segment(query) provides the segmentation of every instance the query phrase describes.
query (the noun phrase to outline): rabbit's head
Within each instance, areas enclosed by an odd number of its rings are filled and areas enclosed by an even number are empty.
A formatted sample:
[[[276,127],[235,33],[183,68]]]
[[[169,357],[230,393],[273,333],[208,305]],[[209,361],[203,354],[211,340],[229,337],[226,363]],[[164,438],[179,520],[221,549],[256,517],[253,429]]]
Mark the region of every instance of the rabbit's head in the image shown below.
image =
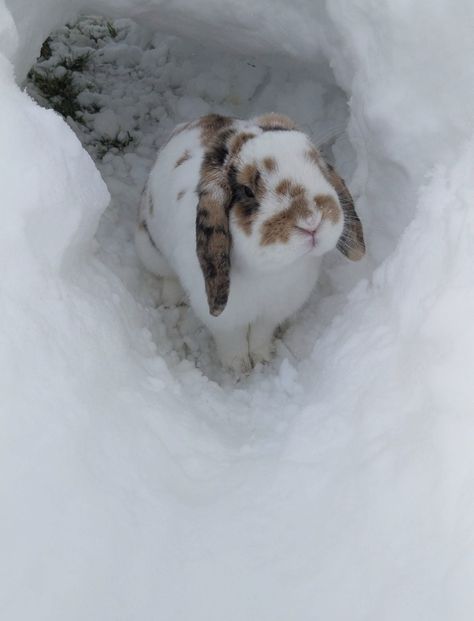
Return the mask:
[[[205,154],[201,169],[196,227],[198,256],[204,276],[210,312],[217,317],[225,308],[229,292],[231,259],[235,268],[251,272],[277,271],[311,256],[320,256],[336,247],[351,260],[358,260],[364,255],[365,249],[361,223],[355,211],[352,198],[343,180],[323,159],[306,134],[298,130],[289,118],[280,115],[270,114],[245,123],[214,115],[200,120]]]

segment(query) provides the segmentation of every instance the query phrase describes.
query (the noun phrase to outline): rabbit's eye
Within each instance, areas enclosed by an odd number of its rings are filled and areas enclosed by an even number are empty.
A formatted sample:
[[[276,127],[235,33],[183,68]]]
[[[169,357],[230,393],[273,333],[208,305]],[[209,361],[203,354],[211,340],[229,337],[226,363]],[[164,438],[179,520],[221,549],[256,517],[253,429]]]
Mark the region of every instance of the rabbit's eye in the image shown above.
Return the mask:
[[[255,198],[254,192],[247,186],[243,186],[245,195],[249,198]]]

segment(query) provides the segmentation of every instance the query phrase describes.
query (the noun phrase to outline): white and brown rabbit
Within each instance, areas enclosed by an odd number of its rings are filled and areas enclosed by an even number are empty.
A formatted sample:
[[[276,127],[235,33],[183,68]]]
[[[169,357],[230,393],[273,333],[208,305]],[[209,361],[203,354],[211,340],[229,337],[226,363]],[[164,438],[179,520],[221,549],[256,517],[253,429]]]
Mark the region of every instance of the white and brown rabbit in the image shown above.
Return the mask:
[[[342,178],[325,162],[306,134],[298,130],[291,120],[281,115],[272,113],[246,121],[217,115],[210,115],[177,127],[169,140],[160,151],[143,196],[136,234],[137,252],[145,266],[154,273],[165,278],[168,292],[179,289],[178,281],[188,296],[194,312],[213,334],[221,362],[238,373],[249,371],[254,363],[270,360],[273,334],[276,327],[304,304],[317,282],[322,255],[336,247],[351,260],[359,260],[365,253],[363,231],[350,194]]]

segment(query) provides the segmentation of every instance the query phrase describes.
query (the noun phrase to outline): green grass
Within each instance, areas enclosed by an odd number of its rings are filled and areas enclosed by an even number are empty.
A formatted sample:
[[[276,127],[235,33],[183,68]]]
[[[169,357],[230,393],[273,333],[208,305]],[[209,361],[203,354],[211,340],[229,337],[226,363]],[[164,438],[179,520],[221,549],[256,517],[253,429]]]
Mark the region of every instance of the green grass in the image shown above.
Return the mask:
[[[98,149],[97,147],[98,155],[102,158],[109,151],[114,148],[118,150],[118,151],[122,151],[134,141],[134,137],[127,130],[125,138],[119,138],[119,134],[112,138],[108,136],[102,136],[98,141]]]
[[[75,85],[72,72],[67,71],[61,76],[54,75],[54,69],[40,70],[33,69],[29,72],[28,76],[46,100],[47,99],[53,108],[65,118],[70,117],[77,121],[81,119],[78,116],[81,111],[81,107],[77,100],[80,91],[76,85]]]
[[[76,56],[64,57],[58,62],[58,66],[62,66],[69,71],[74,72],[82,72],[86,67],[92,55],[91,52],[89,52]]]
[[[111,22],[107,22],[107,29],[111,38],[116,38],[116,37],[118,33],[117,29],[115,28]]]
[[[74,73],[79,72],[83,72],[91,58],[91,51],[80,55],[62,57],[57,63],[55,67],[40,68],[30,70],[28,76],[42,96],[50,103],[51,107],[65,118],[69,117],[78,122],[82,122],[82,109],[77,99],[81,90],[77,85],[74,78]],[[45,60],[49,59],[52,53],[49,36],[43,44],[41,50],[41,58]],[[58,67],[62,67],[66,70],[62,75],[58,76],[55,70]]]
[[[52,53],[51,44],[51,39],[49,36],[43,43],[40,52],[40,57],[45,60],[47,60],[51,57]]]

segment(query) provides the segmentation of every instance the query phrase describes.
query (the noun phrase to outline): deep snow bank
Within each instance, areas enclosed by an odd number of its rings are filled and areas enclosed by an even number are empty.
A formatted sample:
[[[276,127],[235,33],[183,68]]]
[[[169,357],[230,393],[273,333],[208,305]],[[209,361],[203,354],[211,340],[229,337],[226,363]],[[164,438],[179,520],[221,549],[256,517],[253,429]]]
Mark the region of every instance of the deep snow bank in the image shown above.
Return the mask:
[[[332,293],[304,321],[308,332],[290,327],[291,342],[311,339],[312,355],[299,361],[279,359],[273,371],[258,374],[242,387],[219,387],[184,360],[171,365],[159,348],[169,339],[153,308],[139,303],[97,250],[92,236],[109,197],[92,161],[61,117],[38,107],[15,85],[10,64],[1,58],[0,141],[2,216],[0,247],[2,262],[1,333],[2,430],[0,458],[2,581],[0,609],[4,618],[199,619],[361,619],[472,618],[474,568],[471,440],[474,430],[470,378],[474,369],[473,183],[474,145],[472,141],[473,75],[472,10],[468,3],[422,2],[415,7],[394,0],[375,6],[366,2],[288,5],[213,3],[97,2],[92,8],[159,24],[194,38],[262,54],[278,49],[306,61],[322,51],[350,99],[349,135],[358,158],[353,181],[377,271],[349,292],[356,277],[351,267],[335,261]],[[53,1],[28,6],[12,0],[0,15],[0,50],[14,62],[21,80],[47,34],[86,5]],[[308,326],[316,320],[327,326],[322,335]],[[257,16],[258,38],[251,26]]]

